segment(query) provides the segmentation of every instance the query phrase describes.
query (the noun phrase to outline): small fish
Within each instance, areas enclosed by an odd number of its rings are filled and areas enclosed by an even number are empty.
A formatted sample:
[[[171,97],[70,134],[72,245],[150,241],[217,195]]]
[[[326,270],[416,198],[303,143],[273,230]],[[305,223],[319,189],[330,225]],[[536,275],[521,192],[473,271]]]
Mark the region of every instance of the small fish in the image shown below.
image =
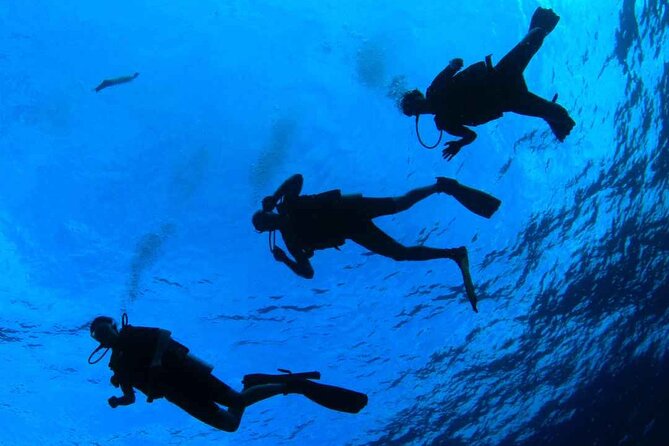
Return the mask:
[[[106,79],[101,82],[94,90],[96,93],[106,88],[117,85],[130,82],[139,76],[138,71],[132,75],[119,77],[111,79]]]
[[[167,279],[159,277],[154,277],[154,282],[159,282],[164,283],[168,285],[177,287],[182,288],[184,286],[177,282],[173,282]]]

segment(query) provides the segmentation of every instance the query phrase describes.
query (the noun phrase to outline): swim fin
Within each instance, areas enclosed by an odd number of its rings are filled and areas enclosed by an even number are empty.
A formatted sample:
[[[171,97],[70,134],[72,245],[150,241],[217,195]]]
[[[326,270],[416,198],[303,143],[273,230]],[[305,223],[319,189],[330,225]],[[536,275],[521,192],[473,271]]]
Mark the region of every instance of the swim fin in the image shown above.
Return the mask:
[[[335,386],[318,383],[304,379],[288,382],[288,393],[297,393],[301,394],[320,405],[329,409],[354,414],[359,412],[367,405],[368,399],[366,394]]]
[[[279,369],[283,374],[253,374],[245,375],[243,379],[244,389],[256,385],[286,383],[286,393],[294,393],[301,394],[320,405],[333,410],[349,413],[357,413],[365,407],[368,401],[367,395],[351,390],[335,386],[317,383],[310,380],[319,380],[321,376],[319,371],[295,373],[285,370]]]
[[[278,369],[283,373],[279,374],[261,374],[263,373],[249,374],[245,375],[242,381],[245,389],[256,385],[285,383],[296,380],[305,379],[319,380],[321,376],[320,372],[316,371],[295,373],[282,369]]]
[[[501,201],[488,193],[463,185],[452,179],[443,177],[437,177],[437,183],[440,187],[442,192],[446,193],[452,196],[470,211],[482,217],[489,218],[495,213],[501,204]]]

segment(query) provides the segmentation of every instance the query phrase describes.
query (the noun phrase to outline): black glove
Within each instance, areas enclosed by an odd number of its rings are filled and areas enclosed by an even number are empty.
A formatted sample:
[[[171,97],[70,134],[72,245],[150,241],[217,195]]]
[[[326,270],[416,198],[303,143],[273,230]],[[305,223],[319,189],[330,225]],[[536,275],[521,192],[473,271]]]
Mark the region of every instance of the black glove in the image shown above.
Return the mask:
[[[118,377],[116,375],[112,375],[110,379],[110,383],[116,388],[118,388],[120,384]]]
[[[271,251],[275,259],[276,260],[280,262],[284,262],[289,259],[287,255],[281,248],[277,247],[273,247],[275,248]]]
[[[464,64],[463,59],[459,58],[455,58],[450,61],[449,65],[454,68],[454,69],[459,70],[463,67]]]
[[[268,212],[272,211],[276,206],[277,202],[277,201],[274,196],[268,196],[262,199],[262,207],[263,211]]]
[[[117,408],[119,405],[118,398],[115,396],[113,396],[109,398],[108,401],[109,406],[113,409]]]

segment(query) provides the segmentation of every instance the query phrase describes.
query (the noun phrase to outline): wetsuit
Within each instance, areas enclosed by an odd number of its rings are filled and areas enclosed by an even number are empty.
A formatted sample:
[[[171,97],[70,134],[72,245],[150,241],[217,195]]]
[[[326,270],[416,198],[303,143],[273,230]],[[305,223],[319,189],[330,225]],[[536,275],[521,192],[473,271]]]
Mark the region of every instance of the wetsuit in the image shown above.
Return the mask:
[[[301,394],[324,407],[348,413],[358,413],[367,403],[367,395],[352,390],[310,381],[321,377],[319,372],[293,373],[276,375],[254,374],[245,376],[243,392],[236,392],[211,374],[213,368],[189,354],[188,348],[170,338],[170,332],[158,328],[136,327],[125,325],[113,342],[112,355],[109,366],[114,372],[111,383],[123,389],[123,397],[109,397],[109,405],[113,408],[134,403],[134,387],[148,396],[149,401],[163,397],[199,420],[223,431],[233,432],[238,429],[246,407],[271,397],[283,394]],[[111,319],[105,317],[103,323],[112,323]],[[227,410],[222,409],[219,405],[228,406]],[[92,333],[96,332],[93,324]]]
[[[113,350],[109,365],[113,372],[112,382],[121,387],[125,396],[134,395],[133,387],[148,396],[148,401],[159,398],[165,398],[199,419],[206,422],[208,417],[215,416],[220,409],[217,405],[234,406],[243,405],[239,398],[239,394],[211,374],[212,368],[190,355],[187,347],[169,338],[160,357],[160,366],[152,368],[151,365],[157,349],[160,348],[161,337],[169,336],[169,332],[158,328],[136,327],[127,325],[119,333],[119,339]]]
[[[288,224],[280,231],[287,244],[298,244],[310,258],[314,250],[337,248],[343,245],[347,239],[355,238],[372,230],[376,227],[371,220],[379,216],[395,214],[398,210],[396,201],[392,198],[368,198],[358,194],[354,195],[342,195],[339,189],[313,195],[301,195],[294,197],[286,197],[284,201],[277,206],[279,214],[288,216]]]
[[[278,213],[288,217],[288,223],[281,231],[283,239],[287,238],[295,242],[312,256],[314,250],[336,248],[344,244],[349,228],[355,226],[355,217],[344,212],[341,207],[343,198],[340,190],[334,190],[313,195],[302,195],[295,197],[287,197],[277,205]]]
[[[438,129],[465,138],[460,142],[464,145],[473,141],[477,134],[463,126],[477,126],[502,117],[504,112],[509,112],[542,118],[547,122],[558,140],[563,141],[575,124],[567,112],[562,106],[542,98],[530,92],[525,82],[523,73],[527,66],[559,19],[552,11],[538,8],[533,18],[529,33],[494,66],[489,59],[474,64],[459,72],[457,67],[449,64],[433,81],[425,93],[429,111],[435,114],[435,123]]]
[[[454,75],[453,71],[449,66],[436,77],[426,91],[426,96],[430,109],[435,110],[435,123],[440,130],[447,130],[454,123],[475,126],[500,118],[504,110],[504,104],[508,95],[508,88],[500,77],[487,67],[485,62],[479,62]]]

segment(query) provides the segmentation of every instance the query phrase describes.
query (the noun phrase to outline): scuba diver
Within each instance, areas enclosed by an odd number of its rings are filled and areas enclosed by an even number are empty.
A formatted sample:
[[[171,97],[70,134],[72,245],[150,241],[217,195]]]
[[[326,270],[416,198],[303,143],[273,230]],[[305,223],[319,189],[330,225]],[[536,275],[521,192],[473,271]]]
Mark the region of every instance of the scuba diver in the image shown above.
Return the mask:
[[[462,185],[453,179],[441,177],[432,185],[412,190],[400,197],[370,198],[360,195],[343,195],[339,189],[313,195],[300,195],[303,183],[302,175],[296,174],[284,182],[274,194],[262,199],[262,209],[253,215],[252,222],[257,232],[270,232],[270,249],[275,259],[283,263],[299,276],[309,279],[313,277],[314,272],[309,259],[314,256],[314,251],[331,248],[337,249],[349,239],[374,253],[399,261],[420,261],[436,259],[450,259],[456,262],[462,274],[467,296],[475,312],[477,312],[477,299],[469,269],[468,251],[465,247],[442,249],[423,246],[404,246],[379,229],[371,220],[377,217],[391,215],[407,210],[417,203],[436,193],[444,193],[452,196],[471,211],[489,219],[502,203],[498,199],[484,192]],[[276,245],[275,231],[279,231],[287,248],[294,260]]]
[[[124,76],[116,78],[103,80],[94,90],[96,93],[106,88],[117,85],[130,82],[138,77],[140,73],[136,72],[133,74],[128,76]]]
[[[231,433],[238,429],[243,413],[248,406],[277,395],[300,394],[327,408],[348,413],[358,413],[367,403],[367,395],[347,389],[313,382],[321,377],[319,372],[292,373],[281,369],[282,375],[256,374],[246,375],[243,380],[244,388],[239,393],[212,375],[213,367],[193,356],[188,348],[172,339],[169,331],[158,328],[128,326],[127,317],[124,313],[120,332],[112,318],[105,316],[95,317],[90,326],[90,334],[100,344],[89,357],[89,363],[94,364],[100,361],[108,350],[112,350],[109,366],[113,373],[111,384],[122,389],[123,395],[119,397],[113,396],[107,400],[112,408],[133,404],[135,400],[134,387],[145,394],[148,402],[163,397],[199,420],[215,428]],[[92,361],[93,356],[102,349],[106,349],[103,355]],[[219,405],[227,406],[227,410],[222,409]]]
[[[476,126],[501,118],[505,111],[544,119],[557,139],[562,142],[571,131],[575,123],[564,108],[556,103],[557,94],[551,102],[530,92],[522,74],[532,58],[540,48],[545,38],[557,25],[560,17],[550,9],[537,8],[532,17],[528,34],[507,54],[493,67],[491,60],[491,56],[460,71],[463,66],[463,59],[456,58],[434,79],[424,95],[417,89],[404,93],[399,105],[406,116],[416,116],[416,131],[420,144],[429,149],[435,148],[440,142],[444,131],[461,139],[446,142],[442,158],[452,160],[464,146],[473,142],[478,135],[466,126]],[[432,146],[426,145],[419,136],[418,123],[420,114],[433,114],[436,126],[440,131],[439,140]]]

